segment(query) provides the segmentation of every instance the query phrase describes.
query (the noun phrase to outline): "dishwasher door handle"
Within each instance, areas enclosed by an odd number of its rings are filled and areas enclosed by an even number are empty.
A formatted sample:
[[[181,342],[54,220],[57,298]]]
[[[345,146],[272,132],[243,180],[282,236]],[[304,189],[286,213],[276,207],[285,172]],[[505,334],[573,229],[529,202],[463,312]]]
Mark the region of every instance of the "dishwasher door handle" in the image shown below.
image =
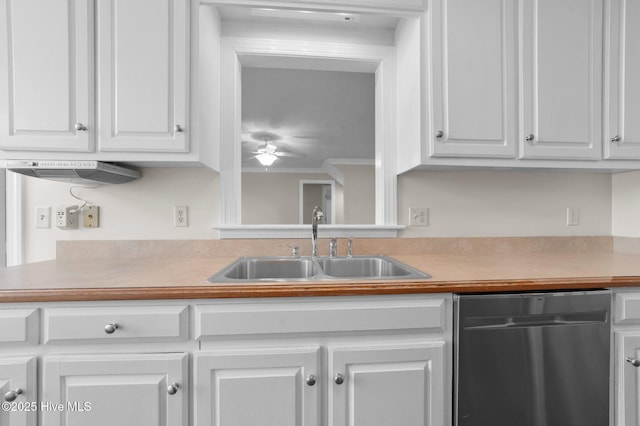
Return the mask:
[[[463,321],[463,330],[482,330],[499,329],[522,328],[541,327],[558,326],[581,325],[604,323],[608,322],[608,313],[605,311],[596,311],[592,312],[584,312],[553,314],[538,314],[516,315],[465,317]]]

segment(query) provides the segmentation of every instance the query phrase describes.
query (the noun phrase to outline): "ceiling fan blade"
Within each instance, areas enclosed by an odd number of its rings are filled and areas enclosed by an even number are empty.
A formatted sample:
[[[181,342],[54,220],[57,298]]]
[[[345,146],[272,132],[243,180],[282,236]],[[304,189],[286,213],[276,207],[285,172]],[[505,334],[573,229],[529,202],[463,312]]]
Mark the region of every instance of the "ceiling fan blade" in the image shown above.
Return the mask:
[[[276,156],[281,157],[286,157],[299,158],[304,157],[304,155],[296,153],[290,152],[279,151],[275,153]]]

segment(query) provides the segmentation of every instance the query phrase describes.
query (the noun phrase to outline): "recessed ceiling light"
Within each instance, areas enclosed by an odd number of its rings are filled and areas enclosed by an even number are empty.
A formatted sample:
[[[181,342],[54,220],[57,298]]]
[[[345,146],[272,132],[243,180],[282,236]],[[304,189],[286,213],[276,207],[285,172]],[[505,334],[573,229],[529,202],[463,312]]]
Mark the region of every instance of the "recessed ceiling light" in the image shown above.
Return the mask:
[[[354,23],[359,21],[359,15],[347,13],[304,10],[281,9],[263,8],[251,8],[251,15],[257,16],[304,20],[311,20],[335,22],[347,22]]]

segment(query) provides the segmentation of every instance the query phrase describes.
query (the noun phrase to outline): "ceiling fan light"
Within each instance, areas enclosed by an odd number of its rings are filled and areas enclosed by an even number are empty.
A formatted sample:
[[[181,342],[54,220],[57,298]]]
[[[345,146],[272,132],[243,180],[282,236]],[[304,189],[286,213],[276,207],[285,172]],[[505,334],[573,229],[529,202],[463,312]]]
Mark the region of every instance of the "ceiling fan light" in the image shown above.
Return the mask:
[[[261,153],[256,156],[257,160],[264,166],[271,166],[275,161],[278,157],[276,155],[269,153]]]

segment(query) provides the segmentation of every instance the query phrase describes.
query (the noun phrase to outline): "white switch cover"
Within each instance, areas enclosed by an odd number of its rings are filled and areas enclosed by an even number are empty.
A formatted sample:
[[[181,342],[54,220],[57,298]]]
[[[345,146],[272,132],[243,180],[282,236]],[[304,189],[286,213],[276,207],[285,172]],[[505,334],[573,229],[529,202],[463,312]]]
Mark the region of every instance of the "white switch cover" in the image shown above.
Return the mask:
[[[428,226],[428,208],[416,208],[414,207],[409,209],[410,218],[409,222],[410,226]]]
[[[567,226],[575,226],[579,225],[579,210],[578,208],[574,208],[568,207],[566,212]]]
[[[36,207],[36,228],[51,228],[51,207]]]

